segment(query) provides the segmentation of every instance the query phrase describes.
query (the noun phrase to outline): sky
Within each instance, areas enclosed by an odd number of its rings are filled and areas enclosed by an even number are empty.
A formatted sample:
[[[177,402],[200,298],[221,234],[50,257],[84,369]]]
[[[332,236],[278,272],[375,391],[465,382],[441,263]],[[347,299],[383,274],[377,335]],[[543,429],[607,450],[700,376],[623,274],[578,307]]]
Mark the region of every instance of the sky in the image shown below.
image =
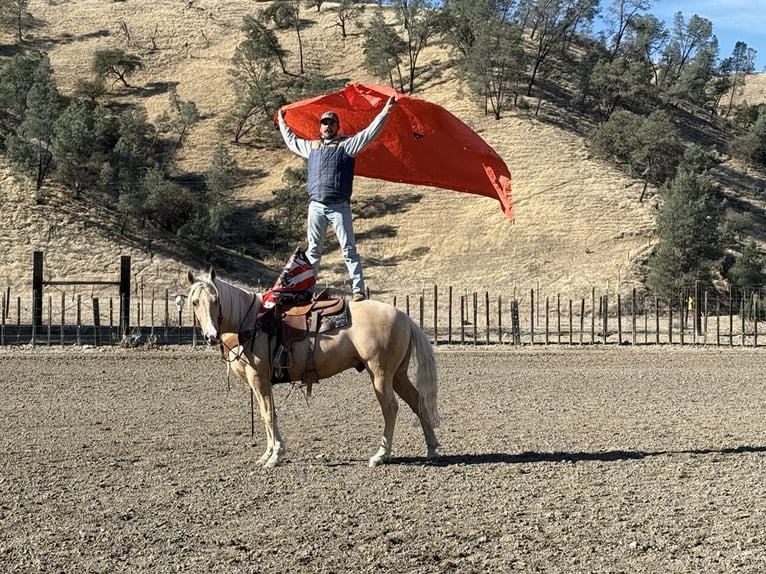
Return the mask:
[[[743,41],[751,48],[757,51],[755,68],[756,72],[766,72],[766,2],[762,0],[656,0],[647,12],[652,14],[670,26],[675,13],[681,11],[686,22],[695,14],[712,21],[713,33],[717,38],[719,45],[719,59],[730,57],[737,41]],[[609,4],[608,0],[602,0],[602,8]]]

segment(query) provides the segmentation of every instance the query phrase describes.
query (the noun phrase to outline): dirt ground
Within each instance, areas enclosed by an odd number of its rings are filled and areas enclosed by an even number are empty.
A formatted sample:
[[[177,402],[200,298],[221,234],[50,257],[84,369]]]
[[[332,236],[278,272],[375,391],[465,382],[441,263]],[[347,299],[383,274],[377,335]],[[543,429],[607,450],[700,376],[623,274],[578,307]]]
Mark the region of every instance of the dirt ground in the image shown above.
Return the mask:
[[[280,421],[291,454],[282,465],[269,471],[253,466],[265,443],[259,426],[251,440],[249,394],[241,382],[226,378],[224,365],[214,349],[137,351],[80,349],[0,350],[0,572],[164,572],[335,573],[530,572],[753,573],[766,571],[766,399],[763,351],[743,349],[597,348],[491,348],[466,350],[437,348],[440,381],[442,460],[427,465],[422,435],[402,403],[392,464],[372,469],[366,466],[380,436],[382,419],[366,376],[352,371],[319,384],[309,404],[299,391],[283,385],[276,390]]]

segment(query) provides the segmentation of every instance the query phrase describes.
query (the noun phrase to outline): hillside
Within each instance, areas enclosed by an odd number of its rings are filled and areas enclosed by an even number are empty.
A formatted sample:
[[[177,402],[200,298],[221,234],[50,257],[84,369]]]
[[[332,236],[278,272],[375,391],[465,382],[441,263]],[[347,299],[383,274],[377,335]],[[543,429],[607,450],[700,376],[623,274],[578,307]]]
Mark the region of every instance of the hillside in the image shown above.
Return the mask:
[[[512,171],[516,221],[506,221],[496,201],[454,192],[357,178],[355,227],[370,289],[376,293],[417,293],[436,284],[461,291],[524,292],[539,287],[546,293],[578,297],[590,292],[591,287],[626,290],[640,284],[640,265],[651,250],[656,204],[653,196],[639,204],[642,184],[589,157],[584,138],[590,125],[544,103],[537,118],[530,112],[507,112],[499,122],[484,116],[451,72],[448,54],[438,48],[430,48],[421,55],[419,89],[415,96],[440,104],[472,126],[504,159]],[[77,79],[87,75],[94,50],[114,46],[142,55],[146,68],[130,82],[142,89],[119,94],[126,102],[141,102],[154,120],[168,107],[163,85],[176,84],[181,99],[194,101],[205,119],[196,126],[181,154],[180,169],[190,172],[206,170],[218,138],[215,127],[233,99],[227,73],[243,16],[254,6],[248,0],[155,0],[149,13],[144,2],[89,0],[51,2],[32,0],[28,9],[40,23],[29,43],[49,53],[58,85],[67,94]],[[56,206],[56,190],[48,190],[53,203],[35,207],[31,188],[13,179],[4,167],[0,173],[0,249],[0,285],[27,289],[31,283],[32,250],[45,250],[48,276],[90,278],[118,273],[120,254],[132,254],[134,273],[150,289],[185,292],[185,269],[200,265],[194,258],[148,238],[121,239],[103,224],[103,214]],[[323,73],[349,81],[376,82],[361,69],[361,39],[356,35],[343,40],[327,7],[320,12],[305,10],[301,15],[309,24],[302,33],[309,64],[322,67]],[[284,169],[301,161],[285,150],[267,152],[231,147],[240,167],[253,174],[238,192],[241,205],[268,197],[280,185]],[[764,174],[744,173],[732,165],[719,170],[731,194],[750,202],[763,214]],[[232,266],[222,274],[252,287],[270,282],[283,261],[275,259],[259,262],[232,255]],[[320,282],[340,286],[346,275],[338,251],[326,251]],[[766,101],[766,80],[755,76],[743,97]],[[382,214],[363,206],[374,204],[377,197],[396,202],[400,209]],[[287,33],[279,37],[295,59],[294,35]]]

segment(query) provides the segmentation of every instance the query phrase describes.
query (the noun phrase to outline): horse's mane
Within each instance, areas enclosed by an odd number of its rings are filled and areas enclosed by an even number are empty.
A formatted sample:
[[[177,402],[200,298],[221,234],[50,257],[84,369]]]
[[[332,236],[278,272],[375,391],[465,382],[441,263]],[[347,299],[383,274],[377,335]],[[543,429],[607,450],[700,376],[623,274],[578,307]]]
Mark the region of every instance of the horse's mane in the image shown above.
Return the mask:
[[[200,288],[208,287],[217,292],[222,314],[228,321],[241,328],[248,317],[254,319],[260,306],[260,298],[257,293],[241,288],[217,277],[212,281],[205,279],[199,279],[194,283],[200,285]]]

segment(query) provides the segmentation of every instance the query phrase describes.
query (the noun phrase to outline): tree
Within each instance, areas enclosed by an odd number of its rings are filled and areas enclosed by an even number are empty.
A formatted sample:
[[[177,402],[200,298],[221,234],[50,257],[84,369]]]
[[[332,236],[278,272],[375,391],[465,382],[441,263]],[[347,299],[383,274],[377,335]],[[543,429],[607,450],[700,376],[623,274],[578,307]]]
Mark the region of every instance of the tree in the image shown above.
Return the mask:
[[[322,4],[323,4],[325,0],[306,0],[306,5],[308,8],[315,7],[318,14],[319,12],[320,14]]]
[[[404,82],[401,70],[402,57],[407,51],[406,43],[386,22],[381,11],[376,11],[371,19],[363,47],[364,60],[363,65],[366,71],[375,76],[389,81],[392,87],[397,87],[400,91],[404,92]],[[394,71],[397,75],[398,87],[394,77]]]
[[[32,75],[32,82],[26,97],[26,107],[23,120],[17,132],[6,135],[6,145],[8,157],[11,162],[32,176],[35,180],[36,200],[41,201],[39,193],[44,181],[53,166],[53,157],[51,150],[53,127],[66,102],[53,82],[49,59],[46,55],[40,60]]]
[[[141,182],[145,198],[143,208],[148,219],[162,229],[176,235],[183,227],[191,222],[200,222],[200,212],[204,209],[204,204],[197,195],[188,189],[168,179],[160,168],[153,168],[148,171]]]
[[[735,45],[731,56],[722,67],[729,72],[728,77],[728,87],[730,91],[730,96],[725,116],[728,117],[731,112],[734,96],[738,88],[741,88],[744,84],[746,75],[752,73],[755,68],[755,59],[757,52],[747,46],[745,42],[738,41]]]
[[[23,121],[26,113],[27,105],[27,96],[35,80],[35,72],[47,59],[47,55],[41,52],[34,51],[15,55],[0,66],[0,133],[4,136],[17,130]]]
[[[629,175],[643,179],[644,185],[639,201],[643,201],[649,183],[659,185],[673,177],[685,149],[679,133],[673,124],[670,115],[663,111],[655,111],[646,118],[624,111],[617,111],[603,124],[596,130],[591,138],[591,147],[595,155],[612,160],[627,167]]]
[[[143,226],[146,218],[144,203],[146,194],[142,181],[147,172],[158,164],[155,156],[157,137],[154,127],[147,121],[146,113],[142,108],[123,112],[118,118],[118,140],[114,147],[110,169],[103,172],[102,183],[114,189],[114,194],[117,198],[117,210],[121,219],[121,230],[124,234],[128,222],[137,221]]]
[[[669,41],[662,54],[661,64],[662,72],[659,77],[658,88],[670,98],[688,99],[683,84],[684,75],[688,72],[687,68],[699,58],[709,59],[711,54],[718,55],[717,41],[712,33],[712,22],[695,14],[686,22],[681,12],[676,12],[670,32]],[[711,63],[706,62],[696,71],[711,69]]]
[[[0,3],[0,27],[14,29],[19,43],[23,43],[23,31],[31,25],[32,19],[28,11],[29,0],[2,0]]]
[[[264,23],[257,19],[248,15],[243,18],[242,32],[245,34],[245,39],[240,43],[238,47],[247,52],[249,57],[253,59],[277,59],[283,73],[288,74],[284,60],[285,52],[280,43],[276,35],[272,30],[268,29]]]
[[[719,190],[708,175],[695,173],[682,167],[664,191],[657,220],[657,246],[649,260],[647,282],[661,296],[672,297],[680,287],[691,285],[697,280],[710,284],[712,264],[722,256],[723,248],[721,225],[723,214],[723,205],[719,198]]]
[[[509,21],[512,2],[492,0],[451,0],[445,3],[439,23],[439,32],[446,38],[458,60],[460,71],[483,100],[485,110],[491,110],[496,119],[500,119],[500,114],[515,86],[520,80],[526,68],[526,57],[522,44],[521,30],[518,25]]]
[[[157,122],[160,133],[167,133],[172,134],[176,137],[173,149],[170,155],[172,158],[183,144],[189,129],[200,121],[200,114],[194,102],[190,101],[185,101],[180,98],[175,87],[171,87],[169,91],[169,97],[170,111],[163,112]]]
[[[204,241],[211,246],[221,243],[225,239],[226,226],[234,210],[232,196],[234,188],[238,181],[239,168],[236,161],[230,154],[225,146],[220,144],[215,147],[211,165],[205,173],[206,191],[205,198]]]
[[[763,285],[766,281],[766,273],[764,273],[764,268],[765,262],[763,253],[760,251],[754,241],[749,241],[742,250],[742,252],[728,272],[728,276],[732,284],[739,286],[758,286]]]
[[[283,1],[273,3],[261,13],[260,20],[266,22],[273,21],[277,27],[281,29],[294,28],[296,33],[299,55],[299,62],[300,74],[304,73],[304,65],[303,50],[301,34],[300,5],[300,0],[281,0]]]
[[[136,55],[126,53],[120,49],[109,49],[107,50],[97,50],[94,54],[94,58],[92,64],[92,71],[101,79],[114,78],[114,82],[119,81],[127,88],[131,87],[126,79],[144,66],[140,57]]]
[[[70,103],[57,119],[53,127],[52,150],[55,166],[55,177],[73,191],[76,198],[85,190],[97,189],[103,168],[108,162],[112,147],[115,141],[111,140],[112,130],[111,121],[104,109],[88,100],[79,99]]]
[[[528,11],[531,29],[530,36],[536,46],[532,58],[532,71],[529,77],[527,95],[530,96],[537,77],[548,57],[554,49],[563,49],[568,37],[580,22],[583,10],[583,6],[576,0],[535,0],[529,4]],[[597,0],[582,0],[594,4]]]
[[[624,38],[633,24],[636,18],[640,16],[640,11],[648,10],[653,5],[653,0],[613,0],[607,10],[605,20],[609,34],[611,34],[610,43],[610,48],[611,56],[614,57],[621,52],[622,44]]]
[[[647,93],[650,82],[649,70],[643,62],[634,60],[624,56],[620,55],[610,60],[600,60],[594,65],[589,80],[589,90],[596,101],[600,113],[609,120],[621,103],[634,101]]]
[[[348,34],[347,27],[348,23],[358,19],[365,7],[359,0],[340,0],[336,8],[336,25],[340,28],[342,37],[346,38]]]
[[[300,168],[286,168],[283,177],[285,187],[278,189],[273,192],[274,199],[273,204],[274,211],[272,220],[274,225],[274,229],[278,231],[278,235],[275,239],[288,246],[294,242],[299,240],[305,236],[305,216],[307,192],[307,170],[305,166]]]
[[[413,93],[414,89],[418,58],[430,39],[436,32],[439,13],[431,0],[394,0],[393,5],[397,20],[404,30],[404,39],[405,51],[408,61],[409,93]]]
[[[632,171],[639,173],[644,181],[644,186],[639,201],[643,201],[649,183],[660,185],[674,176],[675,172],[684,153],[684,145],[678,132],[667,112],[660,110],[653,112],[642,122],[635,136],[635,146],[630,155],[630,163]]]

